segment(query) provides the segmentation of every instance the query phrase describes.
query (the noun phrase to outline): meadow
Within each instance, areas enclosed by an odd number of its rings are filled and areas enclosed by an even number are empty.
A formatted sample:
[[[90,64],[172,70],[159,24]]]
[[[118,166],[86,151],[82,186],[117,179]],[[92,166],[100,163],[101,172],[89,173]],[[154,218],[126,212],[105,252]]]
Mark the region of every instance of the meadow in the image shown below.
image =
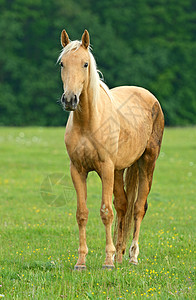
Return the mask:
[[[38,127],[20,128],[0,127],[0,298],[7,299],[137,299],[149,298],[154,299],[195,299],[195,231],[196,159],[196,128],[166,128],[164,135],[161,153],[156,165],[152,189],[148,199],[149,207],[141,226],[139,262],[138,266],[130,265],[127,250],[122,265],[116,265],[115,270],[102,270],[105,253],[105,232],[99,213],[101,201],[101,182],[95,173],[89,173],[88,184],[88,198],[89,218],[87,226],[87,241],[89,252],[87,259],[87,270],[81,272],[73,270],[77,260],[78,238],[78,229],[75,217],[76,207],[76,197],[71,182],[69,172],[69,161],[64,144],[64,128],[46,128]]]

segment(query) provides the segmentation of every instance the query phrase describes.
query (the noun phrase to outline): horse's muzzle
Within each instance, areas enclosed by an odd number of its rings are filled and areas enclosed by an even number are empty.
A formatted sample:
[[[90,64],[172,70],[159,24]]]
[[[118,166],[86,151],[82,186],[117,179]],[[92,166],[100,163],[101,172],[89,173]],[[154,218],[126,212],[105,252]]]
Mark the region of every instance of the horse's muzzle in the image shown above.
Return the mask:
[[[63,94],[61,99],[61,103],[64,109],[68,111],[72,111],[76,110],[77,106],[79,102],[79,100],[77,96],[78,95],[67,96],[64,94]]]

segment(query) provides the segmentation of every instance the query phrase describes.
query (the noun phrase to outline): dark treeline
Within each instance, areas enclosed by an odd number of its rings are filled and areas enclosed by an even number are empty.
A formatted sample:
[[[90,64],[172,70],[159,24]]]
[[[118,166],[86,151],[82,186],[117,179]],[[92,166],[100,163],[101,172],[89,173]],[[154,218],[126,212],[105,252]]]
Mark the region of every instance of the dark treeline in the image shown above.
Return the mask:
[[[0,125],[64,125],[67,116],[56,103],[62,93],[62,86],[60,78],[60,70],[56,60],[61,50],[60,41],[60,33],[63,28],[67,30],[71,39],[79,39],[85,28],[89,30],[96,60],[99,68],[104,75],[105,81],[109,88],[120,85],[137,85],[149,89],[160,101],[164,111],[167,125],[181,125],[196,124],[196,2],[192,0],[98,0],[85,0],[78,3],[73,0],[0,0]]]

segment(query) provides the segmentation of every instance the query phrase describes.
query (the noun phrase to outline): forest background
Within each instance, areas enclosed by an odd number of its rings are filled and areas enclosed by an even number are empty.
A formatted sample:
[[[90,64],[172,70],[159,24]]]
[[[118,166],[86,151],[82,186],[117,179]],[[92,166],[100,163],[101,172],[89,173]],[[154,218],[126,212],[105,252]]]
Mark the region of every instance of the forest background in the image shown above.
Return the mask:
[[[78,2],[71,0],[0,0],[0,126],[25,126],[29,125],[44,126],[64,126],[68,116],[57,104],[57,100],[62,96],[62,85],[60,77],[60,68],[56,61],[61,49],[60,40],[61,29],[65,28],[69,34],[71,40],[80,39],[85,27],[90,33],[93,51],[99,70],[103,73],[105,82],[110,88],[121,85],[137,85],[148,89],[158,98],[164,110],[166,125],[173,126],[196,125],[196,2],[192,0],[99,0],[86,0]]]

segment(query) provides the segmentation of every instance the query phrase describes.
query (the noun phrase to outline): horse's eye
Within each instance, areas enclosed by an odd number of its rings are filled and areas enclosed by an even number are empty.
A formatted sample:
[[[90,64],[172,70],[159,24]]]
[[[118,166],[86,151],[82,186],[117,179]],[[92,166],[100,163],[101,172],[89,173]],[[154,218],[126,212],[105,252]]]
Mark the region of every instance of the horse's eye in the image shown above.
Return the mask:
[[[62,63],[61,61],[60,66],[63,67],[63,62]]]
[[[86,68],[88,67],[88,63],[86,62],[84,65],[85,69]]]

